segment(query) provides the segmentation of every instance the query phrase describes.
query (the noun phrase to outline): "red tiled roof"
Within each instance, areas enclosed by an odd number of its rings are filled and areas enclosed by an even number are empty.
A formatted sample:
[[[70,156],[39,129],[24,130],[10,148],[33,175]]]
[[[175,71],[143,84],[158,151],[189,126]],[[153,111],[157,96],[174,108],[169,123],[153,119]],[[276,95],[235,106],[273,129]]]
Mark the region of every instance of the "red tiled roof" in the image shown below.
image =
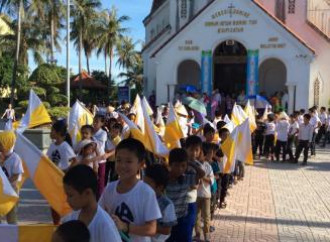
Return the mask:
[[[88,75],[89,74],[85,71],[82,71],[81,76],[82,76],[81,78],[82,88],[87,89],[103,89],[108,87],[99,81]],[[79,88],[80,83],[79,80],[79,74],[77,75],[71,79],[71,88]]]
[[[300,37],[294,31],[289,28],[272,14],[268,11],[259,3],[254,0],[251,1],[270,17],[286,30],[295,38],[300,42],[314,54],[315,54],[315,50],[311,47]],[[155,57],[158,52],[162,49],[178,35],[189,25],[211,5],[215,0],[211,0],[208,4],[201,9],[194,17],[183,26],[171,37],[160,46],[156,51],[152,53],[151,58]]]

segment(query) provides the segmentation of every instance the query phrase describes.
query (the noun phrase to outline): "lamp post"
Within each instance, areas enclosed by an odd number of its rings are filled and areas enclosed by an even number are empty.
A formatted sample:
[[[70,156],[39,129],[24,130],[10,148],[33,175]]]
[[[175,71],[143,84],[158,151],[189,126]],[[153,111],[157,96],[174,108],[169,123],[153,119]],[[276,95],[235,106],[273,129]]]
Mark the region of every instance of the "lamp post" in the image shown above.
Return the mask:
[[[67,0],[67,36],[66,57],[67,78],[67,89],[66,87],[67,95],[67,105],[70,109],[70,0]]]

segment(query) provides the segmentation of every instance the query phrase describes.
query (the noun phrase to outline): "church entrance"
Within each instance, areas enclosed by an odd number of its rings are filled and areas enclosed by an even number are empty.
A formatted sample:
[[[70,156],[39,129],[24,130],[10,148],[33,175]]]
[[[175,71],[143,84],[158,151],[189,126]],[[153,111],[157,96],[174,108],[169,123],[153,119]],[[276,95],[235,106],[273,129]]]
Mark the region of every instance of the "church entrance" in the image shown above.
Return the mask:
[[[229,94],[231,95],[234,94],[238,95],[243,89],[244,91],[246,87],[247,55],[247,50],[240,42],[232,40],[228,40],[219,44],[215,50],[213,56],[213,85],[214,89],[219,89],[220,93]]]

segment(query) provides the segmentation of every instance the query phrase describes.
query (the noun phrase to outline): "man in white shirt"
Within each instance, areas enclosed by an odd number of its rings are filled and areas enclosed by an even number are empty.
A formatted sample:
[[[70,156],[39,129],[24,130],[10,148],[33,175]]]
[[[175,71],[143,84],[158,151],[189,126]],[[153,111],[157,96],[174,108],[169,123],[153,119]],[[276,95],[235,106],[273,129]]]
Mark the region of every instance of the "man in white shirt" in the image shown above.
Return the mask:
[[[319,130],[318,134],[316,138],[316,144],[320,144],[319,143],[323,136],[325,136],[326,132],[326,127],[328,116],[326,112],[326,108],[325,107],[321,107],[320,112],[321,110],[319,117],[321,124],[321,126]]]
[[[311,151],[311,155],[314,156],[316,155],[315,146],[316,140],[317,134],[318,136],[319,129],[321,126],[321,122],[318,116],[317,111],[315,107],[314,107],[310,109],[309,108],[309,113],[311,116],[310,123],[313,127],[314,128],[312,140],[310,146]]]
[[[294,163],[298,163],[298,160],[302,151],[303,149],[304,151],[304,160],[302,164],[302,165],[306,165],[307,163],[308,155],[308,151],[313,138],[314,127],[310,124],[311,115],[309,114],[305,114],[304,117],[304,123],[299,125],[299,133],[298,135],[299,143],[296,150],[295,159]]]
[[[15,110],[13,109],[11,104],[8,105],[8,110],[7,108],[1,118],[3,119],[6,116],[7,121],[9,121],[9,120],[13,122],[15,122]]]
[[[284,116],[276,125],[277,141],[276,140],[275,154],[276,160],[279,161],[279,157],[281,149],[282,149],[282,162],[285,162],[286,158],[287,149],[285,148],[287,147],[288,135],[290,125],[288,121]]]

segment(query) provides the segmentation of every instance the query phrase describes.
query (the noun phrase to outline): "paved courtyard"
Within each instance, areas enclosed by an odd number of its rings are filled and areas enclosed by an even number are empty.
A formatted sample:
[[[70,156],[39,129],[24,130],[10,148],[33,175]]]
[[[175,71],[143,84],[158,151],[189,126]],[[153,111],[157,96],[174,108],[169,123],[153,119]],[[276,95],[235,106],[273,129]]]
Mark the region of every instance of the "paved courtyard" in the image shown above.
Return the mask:
[[[312,158],[307,166],[284,163],[273,163],[262,160],[255,162],[255,166],[247,167],[244,180],[229,190],[230,195],[227,201],[228,205],[226,209],[218,211],[213,223],[216,227],[216,231],[212,235],[212,241],[228,241],[232,242],[263,241],[330,241],[330,149],[320,149],[316,158]],[[22,223],[31,223],[50,222],[51,218],[47,203],[33,187],[32,183],[28,180],[21,192],[21,200],[19,206],[19,218]]]

